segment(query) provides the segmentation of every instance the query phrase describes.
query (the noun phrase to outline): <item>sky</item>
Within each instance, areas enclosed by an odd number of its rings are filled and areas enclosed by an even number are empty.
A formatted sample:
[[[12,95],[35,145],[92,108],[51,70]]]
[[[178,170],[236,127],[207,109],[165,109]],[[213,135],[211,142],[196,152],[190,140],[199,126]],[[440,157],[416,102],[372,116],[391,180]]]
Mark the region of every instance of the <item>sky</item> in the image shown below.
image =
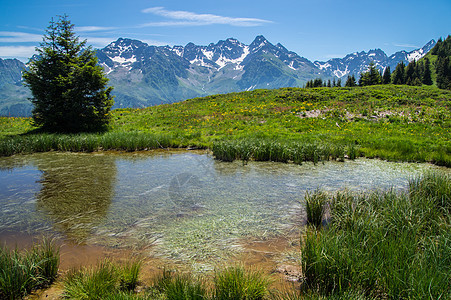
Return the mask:
[[[63,0],[0,0],[0,58],[17,58],[25,62],[35,53],[35,47],[39,46],[46,29],[53,17],[56,21],[59,15],[66,14],[75,27],[75,34],[95,48],[102,48],[121,37],[141,40],[151,45],[185,45],[190,42],[200,45],[206,45],[230,38],[235,38],[248,45],[260,34],[274,44],[280,43],[288,49],[312,61],[326,61],[332,58],[341,58],[351,53],[380,48],[389,55],[402,50],[410,51],[420,48],[432,39],[445,38],[451,33],[451,0],[375,0],[371,1],[361,0],[346,1],[342,0],[280,0],[274,1],[252,0],[172,0],[79,0],[75,1]]]

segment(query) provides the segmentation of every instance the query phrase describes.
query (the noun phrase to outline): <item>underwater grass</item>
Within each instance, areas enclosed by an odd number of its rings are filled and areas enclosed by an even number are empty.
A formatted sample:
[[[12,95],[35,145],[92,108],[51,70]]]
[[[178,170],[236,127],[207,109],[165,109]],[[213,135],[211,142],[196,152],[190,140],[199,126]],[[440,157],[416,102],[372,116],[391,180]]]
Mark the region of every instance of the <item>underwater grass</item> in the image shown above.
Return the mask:
[[[450,220],[448,212],[443,209],[442,199],[449,199],[451,180],[448,175],[440,173],[424,175],[411,181],[410,186],[410,193],[377,192],[361,195],[352,195],[348,193],[338,193],[330,199],[332,223],[328,227],[319,231],[308,227],[303,237],[302,258],[305,281],[304,288],[323,296],[340,295],[354,291],[360,291],[369,297],[397,299],[449,299],[451,274]]]
[[[56,279],[59,263],[59,249],[55,247],[52,241],[44,239],[42,243],[37,246],[33,247],[30,251],[20,252],[16,250],[10,250],[4,247],[0,247],[0,299],[18,299],[26,295],[36,289],[48,286]]]

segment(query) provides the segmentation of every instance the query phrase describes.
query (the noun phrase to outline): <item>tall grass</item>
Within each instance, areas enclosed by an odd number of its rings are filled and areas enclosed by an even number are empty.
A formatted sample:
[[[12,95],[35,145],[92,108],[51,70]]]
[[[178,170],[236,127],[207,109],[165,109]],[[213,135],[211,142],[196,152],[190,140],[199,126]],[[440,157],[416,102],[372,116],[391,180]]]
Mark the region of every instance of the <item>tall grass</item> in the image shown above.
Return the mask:
[[[189,274],[181,274],[174,272],[164,270],[161,275],[156,278],[154,284],[154,288],[164,295],[165,299],[172,300],[200,300],[208,298],[207,291],[202,281]]]
[[[214,278],[214,299],[221,300],[255,300],[264,299],[268,294],[268,288],[270,284],[270,279],[259,271],[246,271],[242,266],[232,266],[220,271],[217,271]]]
[[[357,145],[336,144],[332,145],[327,143],[290,141],[281,140],[281,141],[265,138],[248,138],[250,139],[227,140],[218,141],[213,143],[212,150],[215,158],[224,161],[229,161],[240,160],[247,161],[251,159],[258,161],[293,162],[299,164],[308,161],[316,163],[320,161],[335,160],[343,161],[347,157],[350,159],[354,159],[361,155]]]
[[[311,193],[307,192],[305,196],[305,206],[307,218],[307,224],[317,227],[321,226],[325,209],[327,199],[327,195],[323,192],[319,190],[317,190]]]
[[[450,297],[451,263],[451,249],[449,242],[451,237],[449,212],[443,208],[451,195],[450,191],[451,181],[449,176],[439,173],[425,175],[410,182],[410,193],[374,192],[364,195],[352,195],[348,193],[338,193],[330,199],[332,223],[328,228],[320,231],[307,229],[303,238],[302,258],[306,289],[315,291],[320,295],[343,295],[353,290],[371,297],[397,299],[445,299]]]
[[[91,269],[84,268],[70,271],[64,280],[64,297],[72,299],[103,299],[106,297],[127,297],[127,292],[131,295],[137,285],[139,272],[141,266],[141,262],[132,262],[122,266],[117,266],[106,260],[98,264],[95,268]]]
[[[38,152],[57,151],[86,152],[91,152],[99,150],[111,150],[134,151],[173,147],[174,145],[172,136],[168,135],[155,134],[135,132],[110,132],[102,134],[87,133],[79,134],[46,134],[46,133],[15,136],[0,140],[0,156],[10,156],[16,154],[25,154]]]
[[[18,299],[36,289],[50,285],[56,279],[59,263],[59,249],[50,241],[45,238],[41,245],[33,247],[30,251],[20,252],[16,250],[10,250],[4,247],[0,247],[0,299]]]

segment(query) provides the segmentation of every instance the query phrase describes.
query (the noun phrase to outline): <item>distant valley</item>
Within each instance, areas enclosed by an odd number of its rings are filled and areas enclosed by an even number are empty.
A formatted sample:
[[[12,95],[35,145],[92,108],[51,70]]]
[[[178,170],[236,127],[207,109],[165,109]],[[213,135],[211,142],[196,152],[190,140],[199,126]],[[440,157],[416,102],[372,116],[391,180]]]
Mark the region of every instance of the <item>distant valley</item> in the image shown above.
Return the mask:
[[[257,36],[249,46],[231,38],[204,46],[200,46],[190,43],[185,46],[151,46],[141,41],[121,38],[102,49],[97,50],[98,61],[110,80],[109,85],[114,86],[115,104],[113,108],[143,107],[166,103],[172,103],[200,96],[266,88],[270,89],[284,87],[301,87],[309,80],[320,77],[324,79],[343,78],[353,74],[357,76],[366,69],[372,60],[381,70],[388,66],[393,70],[398,63],[402,61],[406,64],[411,61],[423,57],[436,43],[433,39],[423,47],[410,52],[401,51],[389,56],[379,49],[352,53],[342,58],[335,58],[325,62],[313,62],[287,49],[281,44],[272,44],[262,36]],[[0,59],[0,116],[27,116],[31,115],[30,92],[22,83],[21,71],[27,66],[16,59]]]

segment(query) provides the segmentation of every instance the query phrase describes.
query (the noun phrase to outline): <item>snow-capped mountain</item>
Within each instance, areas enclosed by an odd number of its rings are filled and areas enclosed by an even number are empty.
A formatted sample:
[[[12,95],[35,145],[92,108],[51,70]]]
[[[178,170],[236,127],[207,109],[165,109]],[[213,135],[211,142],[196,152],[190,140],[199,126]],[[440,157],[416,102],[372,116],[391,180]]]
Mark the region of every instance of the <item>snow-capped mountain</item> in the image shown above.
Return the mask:
[[[303,86],[306,81],[317,78],[328,79],[341,78],[351,74],[357,75],[366,70],[372,60],[381,70],[390,65],[392,72],[400,61],[408,62],[422,58],[436,43],[432,40],[422,48],[410,52],[400,51],[388,57],[381,49],[351,53],[343,58],[337,58],[324,62],[312,62],[287,49],[281,43],[274,45],[262,36],[257,36],[250,45],[246,45],[235,39],[231,38],[204,46],[189,43],[184,46],[152,46],[137,40],[120,38],[102,49],[97,50],[98,63],[103,67],[110,81],[109,85],[114,86],[115,108],[124,107],[142,107],[165,103],[170,103],[201,96],[222,93],[236,92],[261,88],[271,88]],[[0,115],[13,116],[29,115],[31,111],[31,103],[27,100],[31,92],[23,85],[20,71],[27,67],[21,61],[10,59],[0,60]]]
[[[250,45],[246,45],[235,39],[231,38],[204,46],[199,46],[189,42],[186,46],[161,47],[151,46],[139,41],[127,39],[120,39],[97,51],[99,62],[104,68],[114,87],[116,107],[141,107],[155,104],[176,102],[187,98],[219,93],[235,92],[260,88],[275,88],[291,86],[301,86],[308,80],[318,77],[329,77],[327,73],[317,68],[312,62],[288,50],[280,44],[273,45],[262,36],[257,36]]]
[[[322,70],[330,73],[339,78],[354,74],[356,76],[365,71],[366,71],[370,62],[374,62],[379,69],[383,70],[389,65],[392,72],[398,63],[402,62],[406,65],[413,60],[419,60],[431,50],[436,44],[435,40],[431,40],[422,48],[409,52],[403,50],[388,57],[381,49],[370,50],[369,52],[362,51],[346,55],[344,58],[335,58],[325,62],[314,61],[315,66]]]

